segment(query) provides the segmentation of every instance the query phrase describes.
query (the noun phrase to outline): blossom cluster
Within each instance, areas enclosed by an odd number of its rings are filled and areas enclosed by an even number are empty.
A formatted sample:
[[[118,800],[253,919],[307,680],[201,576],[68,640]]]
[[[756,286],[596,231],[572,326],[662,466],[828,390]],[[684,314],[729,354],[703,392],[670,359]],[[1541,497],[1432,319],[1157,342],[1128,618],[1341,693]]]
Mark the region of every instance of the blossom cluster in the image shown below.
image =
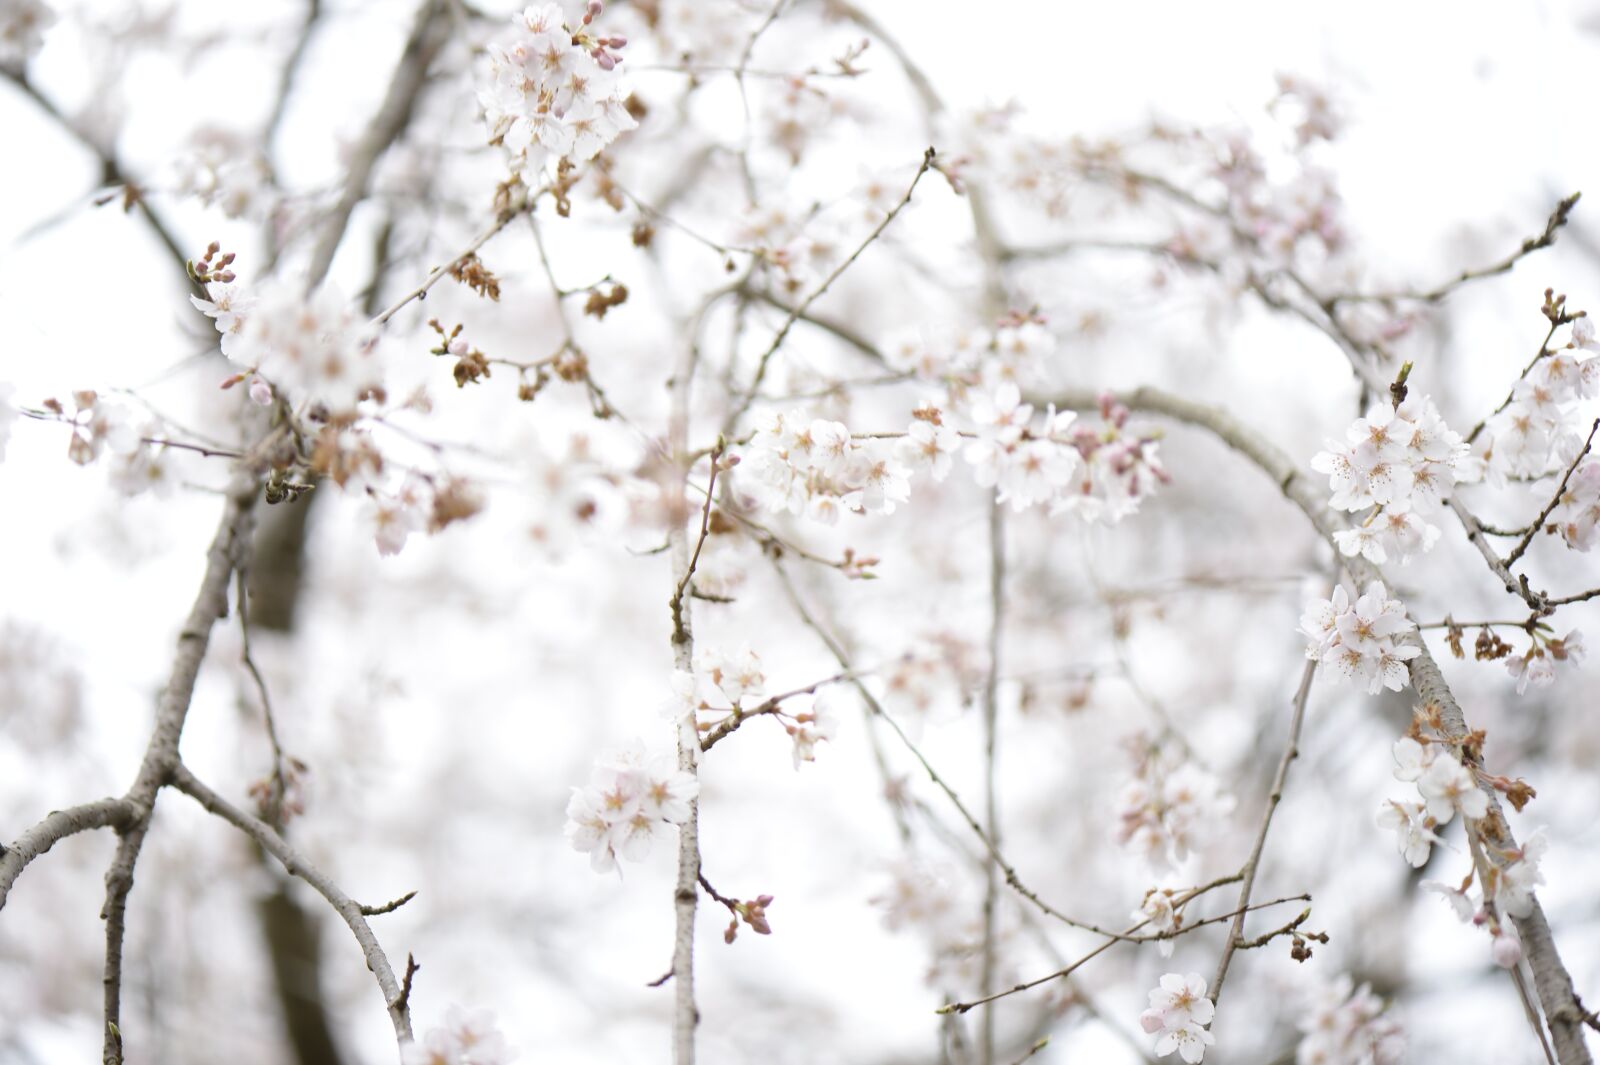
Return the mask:
[[[1336,542],[1344,556],[1362,555],[1375,564],[1383,564],[1392,553],[1402,563],[1431,549],[1442,533],[1424,518],[1428,507],[1437,504],[1455,483],[1467,449],[1460,436],[1446,426],[1430,399],[1410,399],[1396,407],[1379,403],[1347,429],[1344,442],[1332,441],[1312,459],[1312,468],[1329,476],[1333,507],[1351,512],[1370,511],[1358,527],[1334,533]]]
[[[844,513],[888,514],[909,498],[911,474],[925,468],[937,482],[948,476],[958,451],[972,469],[978,485],[997,488],[998,499],[1018,511],[1046,503],[1054,514],[1069,510],[1089,520],[1116,521],[1131,513],[1168,475],[1158,459],[1156,437],[1127,428],[1128,410],[1108,399],[1102,402],[1100,425],[1077,424],[1077,412],[1048,409],[1040,422],[1014,383],[1004,382],[992,391],[969,393],[961,406],[971,429],[961,433],[946,422],[946,412],[931,404],[918,407],[906,432],[894,441],[854,437],[844,423],[808,418],[803,411],[768,415],[759,425],[740,461],[758,503],[770,510],[802,514],[831,525]]]
[[[1509,403],[1489,419],[1473,448],[1473,459],[1486,479],[1498,485],[1510,477],[1541,477],[1571,462],[1581,451],[1584,435],[1574,417],[1579,400],[1600,395],[1600,358],[1588,357],[1580,360],[1574,352],[1600,350],[1593,322],[1582,316],[1573,323],[1569,347],[1538,358],[1514,388]]]
[[[292,401],[316,400],[336,411],[351,411],[360,399],[382,386],[382,367],[375,355],[376,340],[340,293],[327,284],[306,295],[289,279],[270,279],[252,293],[214,282],[207,284],[207,299],[190,296],[196,308],[212,319],[221,337],[222,353],[255,378],[250,387],[252,399],[265,405],[279,389]]]
[[[1499,853],[1504,864],[1491,864],[1489,874],[1490,887],[1484,900],[1476,899],[1469,891],[1470,883],[1460,886],[1434,881],[1423,881],[1421,886],[1440,895],[1451,907],[1461,921],[1485,928],[1491,935],[1490,955],[1493,961],[1503,968],[1514,968],[1522,958],[1521,940],[1515,926],[1507,917],[1527,917],[1532,913],[1536,886],[1545,882],[1539,864],[1548,845],[1543,830],[1539,828],[1518,849]]]
[[[1140,1025],[1147,1033],[1159,1035],[1154,1050],[1157,1055],[1165,1056],[1176,1050],[1184,1061],[1193,1065],[1203,1060],[1206,1047],[1215,1044],[1215,1038],[1206,1028],[1214,1018],[1215,1006],[1206,996],[1206,982],[1197,972],[1184,975],[1169,973],[1162,976],[1158,987],[1149,992],[1150,1007],[1141,1014]]]
[[[1529,649],[1521,655],[1507,655],[1506,662],[1507,670],[1517,681],[1518,695],[1525,694],[1530,683],[1537,687],[1546,687],[1554,682],[1557,662],[1575,667],[1587,655],[1580,631],[1571,629],[1564,637],[1556,638],[1541,632],[1537,627],[1530,632],[1531,641]]]
[[[1376,694],[1383,689],[1402,690],[1409,679],[1406,662],[1422,653],[1419,647],[1396,642],[1399,637],[1416,629],[1400,601],[1388,598],[1384,584],[1375,580],[1353,604],[1342,584],[1334,589],[1330,599],[1313,601],[1302,616],[1300,629],[1311,641],[1306,650],[1307,657],[1335,667],[1342,676],[1365,686],[1369,694]]]
[[[487,78],[478,93],[492,143],[506,147],[513,170],[539,170],[548,159],[591,160],[622,133],[637,128],[615,70],[619,57],[614,53],[627,43],[622,36],[597,34],[592,25],[602,8],[600,0],[590,0],[577,25],[568,25],[559,4],[532,5],[513,18],[512,28],[488,47],[489,62]]]
[[[1234,797],[1222,791],[1215,777],[1198,766],[1170,753],[1168,748],[1155,746],[1142,736],[1136,736],[1128,743],[1137,763],[1135,776],[1120,795],[1116,836],[1119,842],[1143,854],[1154,869],[1174,868],[1208,840],[1219,822],[1233,810]]]
[[[1476,820],[1487,815],[1487,796],[1478,786],[1472,771],[1453,756],[1441,756],[1441,743],[1406,736],[1394,744],[1395,778],[1403,782],[1415,782],[1422,802],[1387,801],[1377,816],[1379,826],[1396,832],[1398,849],[1412,866],[1420,868],[1427,862],[1432,844],[1439,841],[1434,829],[1448,823],[1459,808],[1465,818]]]
[[[1405,1058],[1405,1039],[1398,1022],[1384,1013],[1384,1003],[1365,985],[1352,989],[1353,982],[1347,974],[1341,974],[1337,979],[1317,990],[1297,1023],[1304,1035],[1296,1048],[1295,1065],[1399,1065]]]
[[[4,0],[0,5],[0,65],[17,68],[24,67],[41,46],[44,34],[55,22],[56,15],[49,5],[40,0]]]
[[[692,775],[679,769],[673,759],[664,755],[646,759],[641,748],[636,746],[596,762],[588,786],[574,789],[566,809],[565,835],[575,850],[589,853],[592,868],[599,873],[615,868],[618,855],[632,861],[643,860],[656,838],[669,834],[671,826],[688,821],[691,801],[698,795],[698,784]]]
[[[747,475],[744,480],[762,506],[771,511],[788,511],[827,524],[836,524],[843,512],[889,514],[910,496],[910,471],[889,442],[874,440],[857,441],[843,423],[808,418],[802,410],[769,414],[761,420],[742,456],[739,469]]]
[[[1600,458],[1591,455],[1583,458],[1574,469],[1557,503],[1548,516],[1547,523],[1554,527],[1569,547],[1582,552],[1590,550],[1600,538],[1596,535],[1600,526]]]
[[[835,738],[840,699],[832,687],[813,694],[807,709],[793,709],[791,704],[810,693],[799,691],[765,700],[766,680],[758,655],[745,644],[730,652],[713,646],[704,646],[696,653],[695,672],[674,671],[672,682],[673,694],[662,710],[685,730],[686,736],[695,736],[730,721],[736,725],[743,715],[761,714],[779,720],[792,741],[794,766],[815,760],[816,744]]]
[[[492,1013],[487,1010],[464,1011],[460,1006],[451,1006],[447,1012],[444,1025],[432,1028],[423,1039],[403,1045],[401,1059],[403,1065],[508,1065],[517,1055],[495,1024]]]

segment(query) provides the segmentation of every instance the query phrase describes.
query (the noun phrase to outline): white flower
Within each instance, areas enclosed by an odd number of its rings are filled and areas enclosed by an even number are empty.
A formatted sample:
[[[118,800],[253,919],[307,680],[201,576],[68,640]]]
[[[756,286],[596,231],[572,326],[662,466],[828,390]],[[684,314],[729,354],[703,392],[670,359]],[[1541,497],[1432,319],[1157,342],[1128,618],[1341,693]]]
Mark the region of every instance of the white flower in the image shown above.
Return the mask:
[[[1365,984],[1352,991],[1352,978],[1343,974],[1316,993],[1296,1022],[1304,1036],[1296,1050],[1296,1065],[1398,1065],[1404,1058],[1404,1039],[1399,1024],[1383,1013],[1384,1005]]]
[[[612,72],[617,57],[606,49],[622,47],[621,38],[591,36],[592,26],[582,25],[582,45],[557,4],[525,9],[503,36],[486,47],[488,64],[477,90],[491,142],[498,142],[507,150],[512,170],[539,169],[548,159],[569,156],[581,162],[590,160],[623,133],[638,126],[625,104],[626,91]]]
[[[469,1013],[457,1005],[447,1010],[445,1026],[432,1028],[423,1040],[407,1044],[402,1049],[402,1065],[509,1065],[516,1056],[495,1024],[493,1014],[487,1010],[476,1010]]]
[[[1463,922],[1471,921],[1478,909],[1478,904],[1464,889],[1437,881],[1424,880],[1419,884],[1422,888],[1436,892],[1449,903],[1459,920]]]
[[[194,295],[190,296],[191,303],[214,322],[215,327],[221,336],[220,347],[224,356],[235,359],[238,353],[239,339],[250,311],[255,303],[255,299],[244,295],[234,286],[211,283],[206,286],[209,299],[202,299]]]
[[[818,742],[833,740],[837,729],[837,717],[834,705],[836,697],[830,688],[816,695],[809,711],[795,715],[795,724],[787,727],[794,744],[793,755],[795,769],[799,769],[802,761],[815,761],[815,747]]]
[[[0,5],[0,65],[22,69],[41,46],[44,33],[56,21],[56,15],[49,5],[39,0],[5,0]]]
[[[1396,763],[1394,774],[1396,779],[1405,782],[1416,781],[1433,761],[1436,754],[1436,747],[1432,744],[1425,746],[1407,735],[1396,741],[1393,750],[1393,756]]]
[[[918,418],[911,423],[905,436],[896,445],[896,457],[908,467],[914,469],[927,466],[935,481],[943,481],[952,467],[952,456],[959,443],[959,436],[953,428]]]
[[[1507,669],[1517,680],[1517,691],[1519,695],[1525,694],[1530,682],[1536,687],[1549,687],[1554,681],[1554,673],[1553,666],[1540,648],[1534,648],[1526,656],[1509,656],[1506,661]]]
[[[1441,532],[1416,511],[1421,505],[1437,505],[1463,472],[1467,448],[1461,437],[1446,426],[1431,401],[1425,397],[1407,401],[1397,409],[1380,404],[1348,428],[1345,443],[1329,441],[1325,450],[1312,457],[1311,468],[1328,475],[1332,507],[1350,511],[1378,508],[1356,528],[1333,534],[1341,552],[1347,556],[1361,555],[1379,565],[1393,552],[1403,564],[1413,555],[1428,551],[1438,539]]]
[[[1536,886],[1545,882],[1538,865],[1549,844],[1542,828],[1528,838],[1518,852],[1519,857],[1500,869],[1495,899],[1498,905],[1509,915],[1526,918],[1531,912],[1534,900],[1533,894]]]
[[[731,703],[738,705],[748,699],[759,699],[765,694],[765,677],[761,670],[759,658],[746,643],[731,654],[725,654],[718,649],[707,646],[701,648],[696,657],[696,671],[718,688]]]
[[[148,491],[158,498],[171,496],[175,483],[170,449],[141,442],[131,450],[118,456],[111,466],[109,477],[111,486],[120,493],[131,497]]]
[[[1579,349],[1600,350],[1600,346],[1596,342],[1596,328],[1591,318],[1585,316],[1579,318],[1573,323],[1571,333],[1571,344]]]
[[[1389,800],[1381,808],[1376,818],[1377,826],[1396,832],[1397,848],[1412,867],[1420,868],[1427,863],[1432,844],[1440,840],[1423,822],[1423,804],[1400,802]]]
[[[1342,588],[1336,589],[1332,599],[1312,602],[1302,616],[1300,630],[1313,639],[1307,650],[1307,656],[1331,665],[1345,677],[1365,686],[1370,695],[1385,689],[1402,690],[1408,679],[1407,662],[1421,654],[1420,647],[1396,642],[1398,637],[1414,629],[1400,601],[1388,598],[1384,584],[1374,581],[1352,606]]]
[[[574,789],[566,810],[565,835],[575,850],[589,853],[593,869],[601,873],[616,867],[617,857],[638,861],[647,855],[654,841],[668,832],[671,825],[684,823],[691,814],[690,802],[698,795],[698,783],[690,773],[678,769],[670,758],[660,757],[644,762],[643,749],[635,746],[601,759],[594,768],[588,786]]]
[[[1334,643],[1337,637],[1336,624],[1338,618],[1349,610],[1349,598],[1345,588],[1341,585],[1334,588],[1330,599],[1312,601],[1301,617],[1300,631],[1311,638],[1313,642],[1307,649],[1307,656],[1319,659]]]
[[[1153,889],[1146,894],[1140,909],[1133,912],[1132,917],[1136,920],[1148,921],[1145,934],[1162,934],[1176,932],[1181,923],[1181,917],[1173,908],[1171,891],[1166,889]],[[1164,938],[1157,941],[1158,951],[1163,958],[1169,958],[1175,949],[1175,939]]]
[[[1478,787],[1472,772],[1453,757],[1437,757],[1427,768],[1418,781],[1419,790],[1426,801],[1428,814],[1438,825],[1448,824],[1457,808],[1469,819],[1480,819],[1487,815],[1487,795]]]
[[[1072,480],[1080,461],[1078,451],[1049,439],[1033,439],[1018,444],[1011,451],[1009,460],[998,480],[998,500],[1011,503],[1013,510],[1020,511],[1033,504],[1050,500]]]
[[[1141,1015],[1140,1022],[1146,1033],[1160,1034],[1154,1050],[1161,1057],[1178,1050],[1184,1062],[1197,1063],[1203,1059],[1206,1046],[1215,1044],[1214,1036],[1204,1028],[1214,1018],[1214,1004],[1205,996],[1206,982],[1197,972],[1182,976],[1175,973],[1162,975],[1159,987],[1149,992],[1150,1007]]]
[[[352,410],[360,397],[382,381],[382,367],[374,352],[373,340],[350,304],[328,284],[305,296],[290,279],[277,279],[263,287],[252,311],[238,330],[230,357],[240,364],[254,367],[276,387],[287,390],[295,401],[308,397],[319,400],[336,410]]]

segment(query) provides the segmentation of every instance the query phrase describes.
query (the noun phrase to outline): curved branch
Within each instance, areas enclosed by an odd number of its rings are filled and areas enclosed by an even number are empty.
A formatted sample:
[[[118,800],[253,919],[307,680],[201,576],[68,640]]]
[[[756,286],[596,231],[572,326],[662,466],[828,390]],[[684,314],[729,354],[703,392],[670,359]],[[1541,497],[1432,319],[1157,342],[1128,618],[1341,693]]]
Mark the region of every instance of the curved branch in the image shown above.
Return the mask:
[[[170,784],[192,798],[209,812],[238,828],[276,858],[288,873],[304,881],[324,897],[350,928],[379,984],[397,1039],[402,1045],[412,1040],[408,1004],[388,959],[366,919],[366,908],[344,893],[330,878],[308,862],[268,824],[229,803],[196,778],[183,764],[179,763],[172,768]]]
[[[28,829],[8,847],[0,846],[0,911],[4,908],[10,889],[25,867],[35,859],[50,850],[54,844],[75,834],[103,828],[123,828],[134,816],[134,809],[125,799],[110,797],[53,812]]]
[[[1266,472],[1328,542],[1340,524],[1323,495],[1279,448],[1223,411],[1148,387],[1112,396],[1127,408],[1166,416],[1205,429]],[[1515,919],[1561,1065],[1590,1065],[1592,1059],[1582,1037],[1583,1013],[1541,907],[1535,899],[1530,915]],[[1425,704],[1437,711],[1441,735],[1459,748],[1471,735],[1462,710],[1417,629],[1402,639],[1422,652],[1409,663],[1411,682]],[[1494,789],[1480,783],[1488,798],[1488,815],[1478,823],[1478,831],[1504,852],[1513,852],[1517,847]],[[1345,570],[1359,586],[1384,577],[1381,570],[1360,557],[1339,559]],[[1059,408],[1096,409],[1100,396],[1081,389],[1050,396]]]

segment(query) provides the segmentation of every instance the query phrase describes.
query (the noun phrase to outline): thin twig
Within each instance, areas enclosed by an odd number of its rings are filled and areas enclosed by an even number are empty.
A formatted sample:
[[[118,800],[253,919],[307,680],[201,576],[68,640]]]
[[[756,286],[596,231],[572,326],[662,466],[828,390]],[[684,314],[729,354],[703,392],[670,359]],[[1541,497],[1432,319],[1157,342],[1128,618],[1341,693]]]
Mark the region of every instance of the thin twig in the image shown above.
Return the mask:
[[[1273,780],[1252,850],[1241,871],[1242,881],[1238,900],[1239,912],[1225,942],[1209,995],[1213,1003],[1217,1002],[1234,952],[1244,945],[1242,939],[1245,914],[1259,868],[1261,856],[1275,811],[1280,804],[1291,764],[1299,755],[1298,745],[1308,699],[1317,664],[1316,660],[1307,660],[1300,683],[1291,703],[1291,718],[1288,737]]]
[[[905,731],[886,710],[854,671],[848,653],[833,635],[827,631],[804,604],[780,560],[769,556],[791,603],[803,623],[817,634],[845,671],[850,672],[853,685],[874,717],[886,723],[927,774],[930,780],[946,797],[1004,875],[1005,883],[1043,913],[1069,926],[1100,935],[1111,941],[1133,938],[1127,933],[1119,933],[1095,924],[1070,917],[1047,903],[1022,882],[1014,867],[1006,860],[989,835],[954,790],[935,769]]]
[[[1556,507],[1560,504],[1573,473],[1591,450],[1596,431],[1600,429],[1600,417],[1593,424],[1583,447],[1567,468],[1560,482],[1548,503],[1529,527],[1526,533],[1506,558],[1507,569],[1514,566],[1526,551],[1537,533],[1543,526],[1546,520]]]
[[[998,807],[998,694],[1005,597],[1005,560],[1004,513],[997,491],[989,500],[989,536],[990,540],[989,591],[990,620],[988,646],[989,662],[982,697],[984,754],[985,826],[994,852],[998,853],[1001,838]],[[985,889],[982,912],[983,922],[980,987],[983,994],[991,991],[997,960],[997,923],[1000,888],[999,869],[994,861],[985,862]],[[985,1010],[980,1025],[980,1049],[982,1065],[992,1065],[995,1048],[994,1010]]]
[[[179,763],[172,768],[171,784],[210,812],[243,832],[279,861],[290,875],[301,879],[322,895],[345,922],[358,942],[382,992],[397,1040],[402,1046],[412,1040],[408,1004],[388,959],[366,919],[363,906],[345,894],[331,878],[307,861],[269,824],[228,802],[196,778],[186,767]]]
[[[930,147],[925,151],[922,161],[901,199],[892,207],[859,245],[810,293],[788,314],[773,339],[760,357],[752,380],[740,402],[734,406],[725,423],[724,435],[730,435],[733,426],[754,400],[766,375],[771,359],[783,344],[793,326],[831,286],[883,233],[894,220],[910,203],[915,190],[925,174],[933,167],[936,157],[935,150]]]

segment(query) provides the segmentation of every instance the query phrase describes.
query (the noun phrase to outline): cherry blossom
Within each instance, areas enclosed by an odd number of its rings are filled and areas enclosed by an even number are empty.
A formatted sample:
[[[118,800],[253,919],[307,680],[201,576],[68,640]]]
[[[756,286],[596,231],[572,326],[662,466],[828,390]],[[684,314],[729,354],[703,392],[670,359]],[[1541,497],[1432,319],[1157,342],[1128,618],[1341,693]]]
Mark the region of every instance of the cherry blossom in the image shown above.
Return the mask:
[[[1124,788],[1120,798],[1116,834],[1118,841],[1142,853],[1153,869],[1169,869],[1186,860],[1190,852],[1207,840],[1234,807],[1234,797],[1222,791],[1215,777],[1194,764],[1176,759],[1159,748],[1152,748],[1146,738],[1135,735],[1127,746],[1138,760],[1137,777]]]
[[[444,1026],[431,1028],[423,1039],[402,1046],[402,1065],[509,1065],[517,1056],[495,1024],[493,1014],[487,1010],[476,1010],[469,1013],[458,1006],[451,1006],[447,1012]]]
[[[702,647],[696,655],[695,666],[697,674],[703,676],[735,706],[751,700],[759,700],[765,693],[765,677],[761,669],[760,659],[747,643],[728,653],[710,645]]]
[[[1536,886],[1545,882],[1539,867],[1540,861],[1548,848],[1548,842],[1542,828],[1533,833],[1525,840],[1512,861],[1500,868],[1494,900],[1508,915],[1525,918],[1531,913],[1534,900],[1533,894]]]
[[[637,862],[646,856],[656,838],[665,835],[671,826],[688,820],[691,802],[698,793],[698,784],[691,774],[680,770],[668,755],[646,760],[640,748],[626,749],[597,762],[587,787],[574,789],[566,811],[565,835],[575,850],[589,853],[592,868],[598,873],[615,869],[618,856]]]
[[[224,356],[237,361],[240,350],[240,335],[256,301],[253,297],[244,294],[237,286],[214,283],[207,283],[208,300],[191,295],[190,300],[194,306],[213,321],[220,336],[220,348]]]
[[[1308,657],[1332,665],[1340,675],[1365,686],[1370,695],[1385,689],[1403,690],[1408,678],[1407,662],[1422,653],[1418,646],[1398,643],[1397,639],[1415,629],[1399,600],[1389,599],[1383,583],[1374,581],[1352,605],[1343,589],[1337,587],[1330,599],[1311,602],[1302,616],[1300,630],[1312,639],[1306,651]]]
[[[1295,1065],[1399,1065],[1405,1058],[1405,1040],[1399,1024],[1384,1012],[1384,1003],[1364,984],[1355,989],[1349,974],[1341,974],[1338,978],[1318,988],[1296,1022],[1304,1034],[1295,1052]]]
[[[1133,919],[1149,922],[1143,931],[1147,934],[1157,935],[1174,932],[1181,926],[1182,917],[1173,907],[1173,892],[1168,889],[1151,889],[1146,895],[1140,908],[1132,913]],[[1164,938],[1157,941],[1158,951],[1163,958],[1170,958],[1176,946],[1174,938]]]
[[[793,755],[795,768],[799,770],[801,762],[815,761],[815,747],[818,742],[833,740],[837,730],[837,711],[834,704],[838,698],[830,688],[816,694],[809,710],[794,714],[794,724],[786,726],[794,744]]]
[[[241,327],[235,332],[230,359],[257,371],[277,388],[287,391],[292,401],[317,400],[336,410],[350,411],[367,392],[382,384],[382,364],[375,354],[374,343],[353,308],[333,286],[324,285],[307,295],[290,279],[274,278],[262,285]]]
[[[1396,833],[1398,850],[1412,867],[1420,868],[1426,864],[1431,852],[1431,845],[1440,841],[1432,830],[1432,821],[1425,816],[1423,804],[1390,800],[1383,805],[1376,818],[1377,827],[1391,830]]]
[[[1193,1064],[1203,1060],[1206,1046],[1214,1045],[1215,1039],[1205,1027],[1213,1020],[1215,1010],[1213,1004],[1206,996],[1206,982],[1197,972],[1184,976],[1169,972],[1161,977],[1159,986],[1149,992],[1150,1007],[1141,1014],[1140,1023],[1146,1033],[1159,1034],[1154,1050],[1157,1055],[1166,1056],[1176,1050],[1185,1062]]]
[[[910,424],[906,436],[896,445],[896,458],[910,470],[926,467],[935,481],[943,481],[952,469],[953,456],[959,444],[959,437],[955,430],[934,420],[938,415],[937,410],[931,410],[929,418],[919,417]]]
[[[1453,757],[1437,757],[1424,771],[1418,781],[1418,788],[1426,802],[1427,813],[1438,825],[1449,823],[1458,808],[1466,818],[1476,820],[1485,817],[1488,811],[1488,797],[1478,786],[1472,771]]]
[[[1379,404],[1348,428],[1345,442],[1329,441],[1326,449],[1312,458],[1312,469],[1328,475],[1333,508],[1351,511],[1371,510],[1356,528],[1335,532],[1334,540],[1345,556],[1361,555],[1376,564],[1383,564],[1392,554],[1402,563],[1433,548],[1442,531],[1424,518],[1421,507],[1435,507],[1463,473],[1467,448],[1461,437],[1446,426],[1430,399],[1424,397],[1405,401],[1398,408]]]
[[[623,102],[626,94],[614,70],[618,58],[613,52],[627,44],[620,36],[602,36],[592,28],[592,12],[576,27],[567,25],[559,4],[528,7],[502,36],[488,46],[488,68],[477,92],[491,141],[506,148],[513,171],[539,170],[548,159],[570,157],[580,162],[589,161],[623,133],[637,128],[637,122]]]

